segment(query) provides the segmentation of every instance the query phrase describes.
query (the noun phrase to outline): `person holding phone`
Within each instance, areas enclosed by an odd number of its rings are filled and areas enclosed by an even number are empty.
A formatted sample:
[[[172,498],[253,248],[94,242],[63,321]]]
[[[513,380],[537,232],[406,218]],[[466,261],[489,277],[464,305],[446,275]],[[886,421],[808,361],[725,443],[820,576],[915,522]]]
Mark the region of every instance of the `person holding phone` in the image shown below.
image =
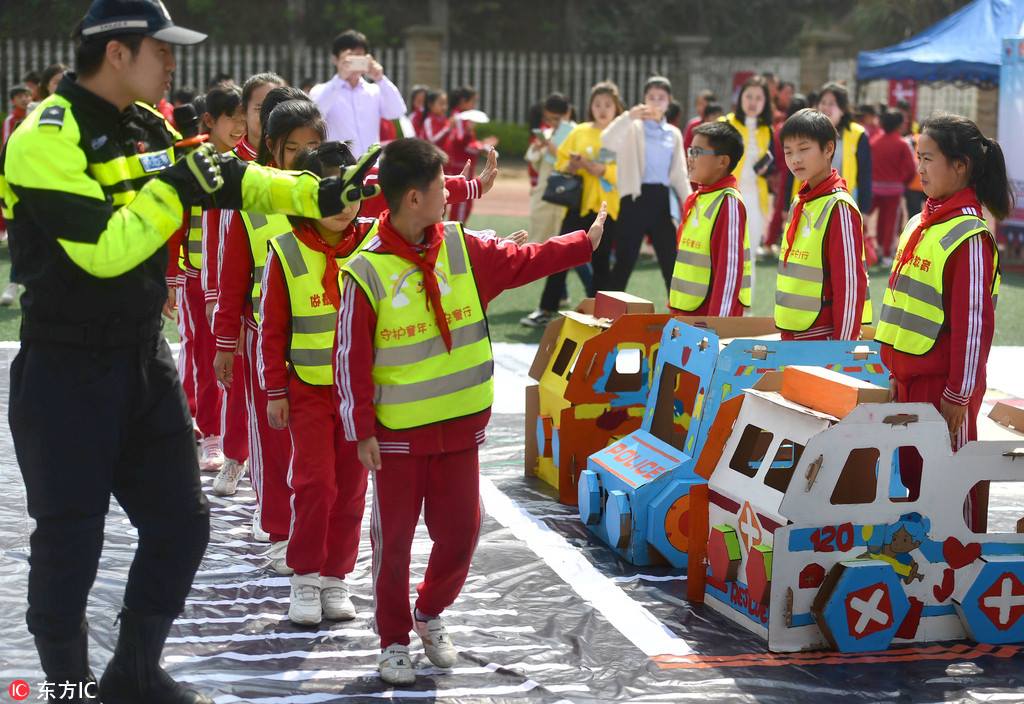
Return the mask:
[[[319,108],[327,125],[328,139],[336,141],[347,141],[351,143],[353,152],[357,158],[366,152],[370,146],[380,141],[381,120],[394,120],[406,116],[406,105],[398,88],[385,76],[383,68],[369,52],[369,44],[366,36],[355,30],[348,30],[335,37],[332,47],[333,60],[337,73],[329,81],[315,85],[310,92],[310,96]]]
[[[672,217],[671,198],[683,203],[691,192],[680,130],[666,121],[665,115],[671,101],[671,84],[667,78],[655,75],[646,82],[643,93],[643,103],[618,116],[601,134],[601,146],[614,153],[618,167],[618,187],[621,199],[619,240],[616,245],[616,260],[611,276],[612,290],[626,291],[645,234],[651,238],[667,291],[669,290],[676,254],[676,227]]]

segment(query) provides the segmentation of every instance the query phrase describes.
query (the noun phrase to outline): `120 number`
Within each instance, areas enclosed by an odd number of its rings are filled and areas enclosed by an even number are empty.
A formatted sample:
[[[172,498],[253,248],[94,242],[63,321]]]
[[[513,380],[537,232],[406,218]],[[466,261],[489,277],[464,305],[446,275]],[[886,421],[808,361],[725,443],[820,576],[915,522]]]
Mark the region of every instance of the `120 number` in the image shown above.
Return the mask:
[[[854,531],[852,523],[845,523],[838,526],[825,526],[814,531],[810,538],[815,552],[832,552],[836,550],[843,551],[850,550],[854,545]]]

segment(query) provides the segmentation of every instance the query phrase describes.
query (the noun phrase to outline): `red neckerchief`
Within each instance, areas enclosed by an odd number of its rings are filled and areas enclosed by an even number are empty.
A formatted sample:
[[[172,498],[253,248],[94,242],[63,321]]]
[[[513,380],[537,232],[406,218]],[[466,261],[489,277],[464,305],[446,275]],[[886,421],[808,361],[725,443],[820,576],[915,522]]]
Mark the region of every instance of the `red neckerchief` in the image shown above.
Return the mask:
[[[9,115],[12,119],[11,123],[13,127],[17,127],[24,120],[27,115],[27,110],[23,108],[13,107]]]
[[[321,282],[324,288],[324,297],[336,310],[340,309],[340,294],[338,286],[339,268],[336,258],[348,256],[356,246],[356,229],[354,223],[350,224],[345,230],[341,239],[336,245],[332,246],[327,243],[312,224],[308,222],[304,222],[294,228],[294,233],[302,243],[308,247],[325,255],[326,261],[326,269]]]
[[[257,160],[258,152],[251,144],[245,136],[236,146],[236,151],[243,161],[249,162]]]
[[[807,183],[801,189],[798,195],[798,202],[794,208],[786,234],[787,249],[783,259],[783,267],[787,265],[805,203],[832,192],[841,187],[843,190],[847,190],[846,181],[832,168],[830,175],[812,190]]]
[[[426,304],[428,310],[433,309],[434,317],[449,353],[452,347],[451,333],[443,309],[435,268],[441,245],[444,241],[442,224],[438,223],[424,230],[424,240],[419,248],[409,244],[392,226],[390,212],[384,212],[381,217],[377,235],[388,250],[415,265],[421,270],[427,297]]]
[[[905,264],[913,259],[914,253],[925,230],[935,224],[946,220],[957,211],[967,208],[974,208],[981,214],[981,206],[973,187],[968,187],[959,191],[948,198],[941,201],[928,198],[922,211],[920,221],[910,237],[904,250],[890,276],[889,285],[893,286]]]
[[[709,185],[701,185],[686,198],[684,205],[682,217],[682,223],[686,223],[689,214],[698,197],[704,194],[728,188],[737,188],[737,182],[735,176],[728,175],[716,183]]]

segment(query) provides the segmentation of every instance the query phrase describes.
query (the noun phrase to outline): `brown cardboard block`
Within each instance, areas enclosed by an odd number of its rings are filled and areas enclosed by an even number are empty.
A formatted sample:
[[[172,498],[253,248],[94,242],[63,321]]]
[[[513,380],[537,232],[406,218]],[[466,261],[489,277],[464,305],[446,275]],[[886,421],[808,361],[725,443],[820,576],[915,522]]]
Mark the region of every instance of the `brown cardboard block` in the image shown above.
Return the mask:
[[[707,328],[713,330],[721,340],[736,338],[745,338],[769,336],[774,336],[778,334],[773,318],[763,317],[719,317],[707,316],[689,317],[677,316],[676,319],[695,327]]]
[[[654,304],[650,301],[624,292],[610,291],[599,291],[595,297],[593,315],[598,318],[605,318],[616,321],[620,316],[627,314],[651,314],[655,313]]]
[[[1011,398],[998,401],[993,407],[988,415],[992,420],[1001,425],[1020,432],[1024,432],[1024,399]]]
[[[886,403],[889,399],[889,390],[861,380],[821,367],[794,365],[786,367],[782,374],[782,396],[790,401],[839,418],[845,417],[860,403]]]
[[[524,465],[524,475],[528,477],[534,476],[539,451],[537,446],[536,435],[536,423],[540,408],[539,385],[531,385],[526,387],[525,394],[525,412],[524,435],[525,442]]]

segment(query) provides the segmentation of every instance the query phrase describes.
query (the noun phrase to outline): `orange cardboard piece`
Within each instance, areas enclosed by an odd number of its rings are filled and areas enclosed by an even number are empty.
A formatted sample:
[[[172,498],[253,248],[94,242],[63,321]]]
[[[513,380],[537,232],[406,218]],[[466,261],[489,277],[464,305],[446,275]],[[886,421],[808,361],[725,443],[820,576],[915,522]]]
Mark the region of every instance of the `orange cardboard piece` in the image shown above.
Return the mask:
[[[886,403],[889,399],[889,390],[850,376],[821,367],[794,365],[785,368],[782,373],[782,384],[781,395],[790,401],[840,419],[845,417],[860,403]]]
[[[993,407],[991,411],[988,415],[994,421],[1003,426],[1020,432],[1024,432],[1024,399],[1011,398],[998,401]]]
[[[688,543],[687,598],[691,603],[703,603],[707,570],[705,564],[709,527],[709,489],[707,484],[698,484],[691,487],[689,493],[690,506],[689,517],[689,539]]]
[[[613,321],[626,314],[651,314],[655,312],[654,304],[650,301],[624,292],[610,291],[599,291],[594,301],[593,315],[598,318],[605,318]]]
[[[529,477],[534,476],[534,471],[537,461],[538,451],[536,436],[536,424],[540,405],[538,384],[526,387],[524,429],[525,448],[524,459],[524,476]]]
[[[744,396],[741,394],[722,403],[716,416],[708,430],[706,440],[694,469],[695,473],[706,480],[710,479],[711,475],[718,463],[731,434],[742,404]]]

